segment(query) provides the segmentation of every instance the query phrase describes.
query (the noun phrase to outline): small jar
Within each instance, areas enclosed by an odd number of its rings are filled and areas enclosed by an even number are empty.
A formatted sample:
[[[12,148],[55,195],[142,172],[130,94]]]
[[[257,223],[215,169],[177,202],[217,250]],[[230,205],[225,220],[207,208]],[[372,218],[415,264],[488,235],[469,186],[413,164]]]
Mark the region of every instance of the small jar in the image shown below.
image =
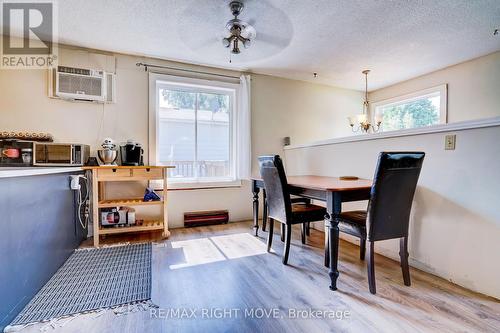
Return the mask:
[[[31,148],[23,148],[22,150],[21,148],[21,153],[22,159],[24,164],[30,164],[31,166],[32,160],[32,152],[33,152]]]

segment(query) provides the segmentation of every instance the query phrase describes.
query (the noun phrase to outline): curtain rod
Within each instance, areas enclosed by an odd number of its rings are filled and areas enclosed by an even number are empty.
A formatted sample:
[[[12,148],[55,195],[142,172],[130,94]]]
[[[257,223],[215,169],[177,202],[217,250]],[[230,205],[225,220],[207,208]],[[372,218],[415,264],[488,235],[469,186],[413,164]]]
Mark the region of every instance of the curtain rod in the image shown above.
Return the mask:
[[[240,79],[240,77],[227,75],[212,73],[200,71],[185,69],[173,67],[158,65],[150,64],[139,62],[135,65],[139,67],[144,67],[147,72],[148,68],[148,67],[155,68],[159,68],[173,70],[181,71],[198,74],[208,75],[222,77],[234,79]]]

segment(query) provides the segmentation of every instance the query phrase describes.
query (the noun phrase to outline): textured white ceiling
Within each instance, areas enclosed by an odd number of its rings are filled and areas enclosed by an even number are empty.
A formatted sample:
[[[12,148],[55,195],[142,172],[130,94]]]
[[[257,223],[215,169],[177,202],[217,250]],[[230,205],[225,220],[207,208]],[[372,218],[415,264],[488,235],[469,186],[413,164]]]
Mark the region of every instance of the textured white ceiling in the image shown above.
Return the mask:
[[[247,0],[245,9],[240,18],[251,22],[257,30],[257,38],[251,48],[242,50],[243,54],[231,57],[233,63],[229,64],[229,54],[218,39],[226,23],[231,17],[227,5],[230,0],[151,0],[147,1],[129,0],[59,0],[59,40],[64,43],[105,50],[143,55],[226,68],[244,70],[290,78],[324,83],[340,87],[364,90],[362,69],[372,69],[369,79],[370,90],[379,88],[473,58],[500,50],[500,36],[493,36],[493,29],[500,27],[500,0]],[[312,72],[318,72],[318,79],[313,79]]]

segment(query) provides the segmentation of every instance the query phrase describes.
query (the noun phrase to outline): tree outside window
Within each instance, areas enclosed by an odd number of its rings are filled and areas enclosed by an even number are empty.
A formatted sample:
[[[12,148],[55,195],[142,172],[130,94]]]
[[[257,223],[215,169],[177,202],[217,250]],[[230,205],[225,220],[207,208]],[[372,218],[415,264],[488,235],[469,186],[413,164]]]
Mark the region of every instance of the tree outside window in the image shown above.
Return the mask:
[[[382,122],[380,130],[385,132],[390,131],[423,127],[446,123],[446,84],[435,88],[430,88],[422,91],[380,102],[374,103],[375,119],[381,119]]]

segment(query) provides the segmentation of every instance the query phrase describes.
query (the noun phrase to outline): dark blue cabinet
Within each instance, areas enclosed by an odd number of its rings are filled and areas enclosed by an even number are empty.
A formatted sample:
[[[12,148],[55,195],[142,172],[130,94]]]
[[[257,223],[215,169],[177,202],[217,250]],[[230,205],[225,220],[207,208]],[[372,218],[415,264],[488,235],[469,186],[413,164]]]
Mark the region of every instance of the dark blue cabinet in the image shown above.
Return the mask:
[[[84,238],[84,231],[76,220],[76,212],[75,193],[69,187],[69,176],[75,172],[20,177],[0,178],[0,332],[17,315],[36,293],[50,278],[64,262]]]

